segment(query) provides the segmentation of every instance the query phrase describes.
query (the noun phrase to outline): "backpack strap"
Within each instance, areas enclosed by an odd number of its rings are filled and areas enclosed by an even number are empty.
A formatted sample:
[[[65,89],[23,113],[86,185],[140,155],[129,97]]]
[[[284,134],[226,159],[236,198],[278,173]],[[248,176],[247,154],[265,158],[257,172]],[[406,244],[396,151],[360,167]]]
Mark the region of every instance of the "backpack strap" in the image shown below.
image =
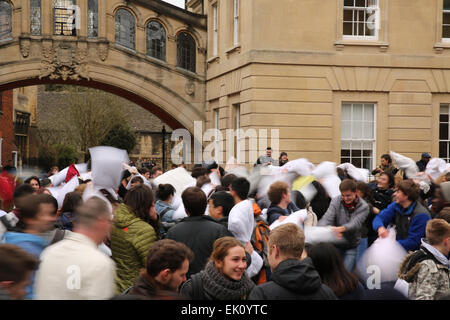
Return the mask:
[[[171,208],[170,207],[166,207],[160,214],[160,216],[161,222],[163,217]]]
[[[52,240],[50,244],[51,245],[56,243],[64,239],[65,234],[65,230],[61,229],[56,229],[55,235]]]

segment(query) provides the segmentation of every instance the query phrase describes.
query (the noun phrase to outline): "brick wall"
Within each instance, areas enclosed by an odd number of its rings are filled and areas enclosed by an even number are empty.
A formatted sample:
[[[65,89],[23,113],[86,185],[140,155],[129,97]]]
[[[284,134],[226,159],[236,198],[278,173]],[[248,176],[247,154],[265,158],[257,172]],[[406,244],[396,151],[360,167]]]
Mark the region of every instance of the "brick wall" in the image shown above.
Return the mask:
[[[0,123],[0,138],[3,138],[2,144],[1,157],[0,161],[2,166],[7,165],[9,160],[12,160],[12,155],[14,139],[13,114],[13,93],[12,89],[7,91],[3,91],[0,97],[2,100],[1,106]]]

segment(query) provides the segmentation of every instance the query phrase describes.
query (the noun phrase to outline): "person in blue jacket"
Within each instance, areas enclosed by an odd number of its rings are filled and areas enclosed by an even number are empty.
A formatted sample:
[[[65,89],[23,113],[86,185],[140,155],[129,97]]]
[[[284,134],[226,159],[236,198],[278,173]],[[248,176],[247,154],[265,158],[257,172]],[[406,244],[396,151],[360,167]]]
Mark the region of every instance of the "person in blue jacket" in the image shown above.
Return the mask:
[[[7,244],[12,244],[21,248],[38,260],[42,252],[48,245],[48,243],[42,235],[51,229],[56,219],[53,213],[53,206],[44,206],[44,200],[45,194],[39,195],[30,195],[23,198],[17,206],[20,216],[19,222],[20,232],[7,232],[5,233],[1,242]],[[33,289],[35,276],[35,271],[32,276],[31,282],[26,289],[27,294],[25,299],[34,299]]]
[[[386,228],[391,224],[395,225],[397,234],[396,238],[406,251],[414,251],[419,249],[421,244],[421,239],[425,237],[426,224],[431,219],[429,211],[418,201],[420,191],[418,185],[413,180],[405,180],[400,183],[396,192],[394,193],[395,201],[377,215],[372,224],[374,231],[378,232],[378,236],[384,238],[388,236],[389,232]]]

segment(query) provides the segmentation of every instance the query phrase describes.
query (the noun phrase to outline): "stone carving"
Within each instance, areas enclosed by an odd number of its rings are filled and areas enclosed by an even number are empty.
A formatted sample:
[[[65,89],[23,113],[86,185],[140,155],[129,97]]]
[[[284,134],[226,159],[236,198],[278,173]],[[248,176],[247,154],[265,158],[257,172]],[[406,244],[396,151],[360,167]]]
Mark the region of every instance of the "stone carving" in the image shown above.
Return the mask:
[[[195,91],[195,85],[193,81],[188,81],[185,86],[185,92],[189,95],[191,96],[194,95]]]
[[[19,41],[20,46],[20,50],[23,57],[26,58],[29,56],[30,50],[30,39],[28,38],[20,38],[20,43]]]
[[[40,79],[47,77],[53,80],[59,79],[66,80],[70,79],[73,80],[90,79],[88,69],[86,58],[87,58],[87,47],[78,46],[77,48],[75,43],[63,42],[58,43],[54,46],[52,42],[43,42],[42,54]]]
[[[101,60],[104,61],[106,60],[108,56],[109,46],[107,42],[99,42],[98,47],[98,55]]]

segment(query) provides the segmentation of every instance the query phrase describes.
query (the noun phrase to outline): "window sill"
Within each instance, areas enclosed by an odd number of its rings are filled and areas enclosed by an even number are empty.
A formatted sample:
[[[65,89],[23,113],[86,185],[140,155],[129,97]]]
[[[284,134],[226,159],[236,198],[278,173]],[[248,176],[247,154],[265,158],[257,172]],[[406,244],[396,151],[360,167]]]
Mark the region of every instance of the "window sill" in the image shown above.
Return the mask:
[[[226,52],[227,56],[228,56],[233,53],[235,52],[240,53],[241,51],[241,45],[239,44],[237,44],[231,48],[227,49]]]
[[[207,62],[209,64],[217,62],[217,63],[220,62],[220,57],[216,55],[217,56],[214,56],[208,59]]]
[[[10,44],[14,42],[14,39],[12,38],[8,38],[6,39],[0,40],[0,46],[5,45],[6,45]]]
[[[389,46],[388,42],[381,41],[368,39],[367,40],[357,39],[353,40],[347,39],[342,39],[344,40],[339,40],[335,41],[334,45],[335,45],[337,51],[343,51],[345,46],[360,46],[375,47],[379,47],[381,53],[382,52],[386,52]]]
[[[199,79],[199,75],[194,72],[188,70],[180,67],[178,66],[174,69],[177,71],[187,76],[192,77]]]
[[[445,41],[441,41],[443,42],[438,42],[434,44],[434,48],[435,52],[439,54],[443,52],[446,49],[450,49],[450,40],[449,42]]]

